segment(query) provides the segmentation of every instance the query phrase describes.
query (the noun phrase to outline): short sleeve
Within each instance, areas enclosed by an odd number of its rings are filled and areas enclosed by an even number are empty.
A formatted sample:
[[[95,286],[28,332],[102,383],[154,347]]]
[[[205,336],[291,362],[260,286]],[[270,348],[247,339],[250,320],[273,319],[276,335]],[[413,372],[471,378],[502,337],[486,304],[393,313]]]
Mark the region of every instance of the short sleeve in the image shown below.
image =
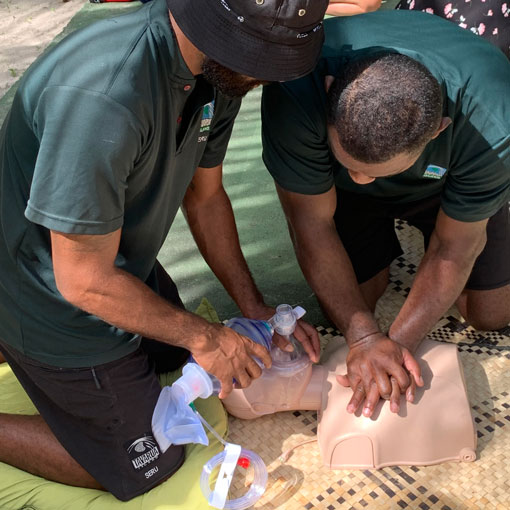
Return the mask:
[[[236,99],[228,100],[220,96],[215,102],[215,109],[204,153],[200,161],[199,166],[205,168],[212,168],[221,164],[224,160],[230,138],[234,124],[235,119],[239,111],[241,104],[241,99]]]
[[[334,184],[334,178],[327,138],[327,132],[324,108],[318,101],[320,96],[313,86],[309,87],[307,92],[299,95],[291,95],[284,85],[272,84],[264,87],[262,98],[262,130],[263,160],[268,170],[278,184],[286,190],[304,194],[319,194],[328,191]],[[299,89],[306,90],[306,86]]]
[[[34,114],[34,131],[39,140],[40,145],[31,185],[29,201],[25,212],[26,218],[49,229],[67,233],[86,234],[105,234],[120,228],[123,223],[125,193],[128,183],[129,175],[140,152],[141,138],[136,120],[130,111],[104,94],[71,87],[49,87],[42,94]]]
[[[503,127],[503,112],[499,112],[495,115],[485,109],[484,105],[471,106],[466,98],[463,102],[463,112],[459,126],[455,127],[452,147],[453,147],[449,173],[442,194],[442,207],[447,215],[460,221],[477,221],[491,217],[510,199],[510,132],[508,123]]]

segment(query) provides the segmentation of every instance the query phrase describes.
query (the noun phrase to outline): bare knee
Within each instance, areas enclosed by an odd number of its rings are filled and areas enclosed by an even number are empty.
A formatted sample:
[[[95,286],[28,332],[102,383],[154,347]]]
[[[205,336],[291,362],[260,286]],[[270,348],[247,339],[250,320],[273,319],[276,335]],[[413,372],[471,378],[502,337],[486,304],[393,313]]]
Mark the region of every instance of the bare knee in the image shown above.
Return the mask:
[[[18,468],[29,473],[42,477],[48,480],[79,487],[101,489],[101,485],[73,459],[58,441],[44,420],[40,415],[17,415],[0,413],[0,461]]]
[[[471,315],[468,314],[468,317],[464,317],[470,325],[477,330],[486,331],[490,331],[499,330],[509,325],[510,319],[509,317],[489,317],[475,314]]]
[[[488,331],[499,330],[509,325],[510,321],[510,286],[506,286],[498,289],[488,290],[468,290],[464,291],[457,302],[457,306],[461,314],[471,326],[478,330]]]

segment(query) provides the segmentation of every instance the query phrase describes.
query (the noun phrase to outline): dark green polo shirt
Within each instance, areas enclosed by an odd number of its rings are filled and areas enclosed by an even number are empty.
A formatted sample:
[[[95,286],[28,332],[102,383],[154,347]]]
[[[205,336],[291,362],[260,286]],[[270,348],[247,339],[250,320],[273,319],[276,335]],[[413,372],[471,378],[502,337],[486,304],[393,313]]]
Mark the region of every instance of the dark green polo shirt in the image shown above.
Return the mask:
[[[0,338],[28,356],[49,364],[67,367],[89,366],[114,360],[134,350],[139,345],[139,338],[78,309],[64,300],[56,288],[50,252],[49,230],[78,234],[104,234],[123,228],[116,265],[139,278],[157,291],[153,272],[157,254],[165,239],[197,166],[210,168],[222,163],[240,101],[227,100],[201,79],[196,80],[184,62],[171,29],[165,0],[157,0],[128,15],[101,21],[71,35],[35,63],[24,76],[0,135]]]
[[[501,51],[481,38],[438,17],[415,11],[381,11],[369,14],[328,19],[325,23],[326,40],[320,61],[314,73],[295,81],[264,87],[262,107],[263,133],[263,159],[268,169],[280,186],[288,190],[304,194],[319,194],[328,191],[332,186],[384,200],[404,203],[439,194],[444,211],[452,218],[462,221],[475,221],[491,217],[510,197],[510,64]],[[452,124],[435,139],[430,142],[421,156],[413,166],[399,175],[376,179],[372,184],[358,185],[351,180],[346,170],[337,162],[329,151],[326,126],[324,76],[338,75],[347,62],[382,50],[388,50],[406,55],[424,64],[440,83],[444,97],[444,116],[452,118]]]

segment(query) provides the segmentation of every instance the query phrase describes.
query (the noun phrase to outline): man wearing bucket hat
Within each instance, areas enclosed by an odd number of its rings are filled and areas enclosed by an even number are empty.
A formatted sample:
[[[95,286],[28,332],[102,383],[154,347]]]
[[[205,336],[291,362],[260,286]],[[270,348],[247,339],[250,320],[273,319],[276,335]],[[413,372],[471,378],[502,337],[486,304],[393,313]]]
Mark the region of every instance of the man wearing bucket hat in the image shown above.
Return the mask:
[[[233,377],[242,387],[261,374],[253,355],[270,365],[268,351],[226,327],[213,325],[184,310],[173,282],[155,259],[182,202],[191,228],[204,257],[246,317],[267,318],[272,312],[258,292],[241,252],[230,203],[221,183],[222,162],[242,95],[261,82],[287,80],[307,74],[315,65],[323,38],[322,19],[328,2],[315,0],[154,0],[134,13],[98,22],[71,35],[35,63],[24,76],[0,135],[0,350],[39,411],[41,416],[0,415],[0,460],[24,470],[69,485],[104,488],[122,500],[130,500],[171,476],[184,461],[184,446],[173,446],[162,455],[150,432],[152,413],[160,392],[156,371],[177,369],[191,352],[198,363],[221,380],[223,396],[231,390]],[[300,337],[311,356],[316,357],[317,338],[312,327],[303,323]]]

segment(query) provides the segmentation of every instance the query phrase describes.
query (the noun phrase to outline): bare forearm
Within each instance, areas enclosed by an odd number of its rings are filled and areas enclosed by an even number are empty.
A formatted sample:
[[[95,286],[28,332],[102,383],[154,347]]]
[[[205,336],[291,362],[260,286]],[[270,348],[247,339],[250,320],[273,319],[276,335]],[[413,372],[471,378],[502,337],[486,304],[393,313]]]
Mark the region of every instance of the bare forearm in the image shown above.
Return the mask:
[[[349,258],[338,235],[334,219],[335,211],[337,207],[336,191],[334,187],[324,193],[317,195],[304,195],[287,191],[276,185],[288,222],[291,236],[299,262],[309,283],[321,301],[327,313],[343,333],[349,346],[349,354],[347,360],[347,376],[340,378],[339,382],[350,386],[357,395],[366,397],[364,415],[369,417],[381,395],[392,399],[392,410],[398,412],[398,398],[401,391],[406,391],[411,384],[407,370],[420,379],[419,367],[408,351],[390,339],[381,332],[367,304],[364,299]],[[353,413],[365,398],[351,400],[347,410]],[[395,379],[398,392],[394,389],[395,384],[390,381],[391,377]],[[413,398],[412,389],[409,394],[409,398]]]
[[[379,327],[364,300],[358,284],[349,258],[339,239],[334,224],[307,230],[315,234],[315,239],[294,235],[296,253],[301,267],[310,285],[318,297],[329,316],[343,333],[349,345],[361,339],[379,331]],[[315,241],[320,238],[320,244]]]
[[[350,16],[360,14],[367,12],[367,9],[355,4],[343,3],[334,4],[329,6],[326,12],[326,14],[334,16]]]
[[[467,250],[462,253],[452,253],[446,248],[441,246],[438,240],[433,236],[428,250],[421,263],[410,293],[389,331],[389,337],[403,345],[414,352],[424,338],[441,317],[456,300],[464,288],[479,251]]]
[[[104,235],[74,235],[51,231],[53,267],[58,290],[69,302],[119,328],[164,342],[186,348],[192,352],[195,359],[204,369],[218,378],[223,386],[219,398],[225,397],[232,389],[233,378],[243,387],[248,386],[253,378],[260,376],[261,370],[252,357],[259,358],[268,368],[272,361],[266,349],[234,331],[219,324],[211,324],[199,317],[174,306],[151,290],[144,282],[114,265],[121,239],[121,229]]]
[[[358,2],[336,1],[331,1],[327,9],[326,14],[336,16],[347,16],[354,15],[377,10],[380,6],[380,0],[362,0]]]
[[[229,198],[222,188],[204,203],[197,203],[193,198],[192,192],[189,192],[184,203],[187,220],[194,238],[201,253],[210,267],[245,316],[250,316],[263,305],[263,299],[257,288],[244,257],[240,245],[233,212]]]
[[[126,331],[158,340],[162,342],[187,348],[192,351],[197,347],[202,348],[209,340],[212,333],[208,322],[195,315],[174,306],[151,290],[145,283],[129,273],[117,268],[113,269],[104,274],[96,275],[89,283],[85,282],[80,286],[74,285],[71,290],[62,289],[62,293],[66,299],[79,308],[93,315],[97,316],[106,322]]]

